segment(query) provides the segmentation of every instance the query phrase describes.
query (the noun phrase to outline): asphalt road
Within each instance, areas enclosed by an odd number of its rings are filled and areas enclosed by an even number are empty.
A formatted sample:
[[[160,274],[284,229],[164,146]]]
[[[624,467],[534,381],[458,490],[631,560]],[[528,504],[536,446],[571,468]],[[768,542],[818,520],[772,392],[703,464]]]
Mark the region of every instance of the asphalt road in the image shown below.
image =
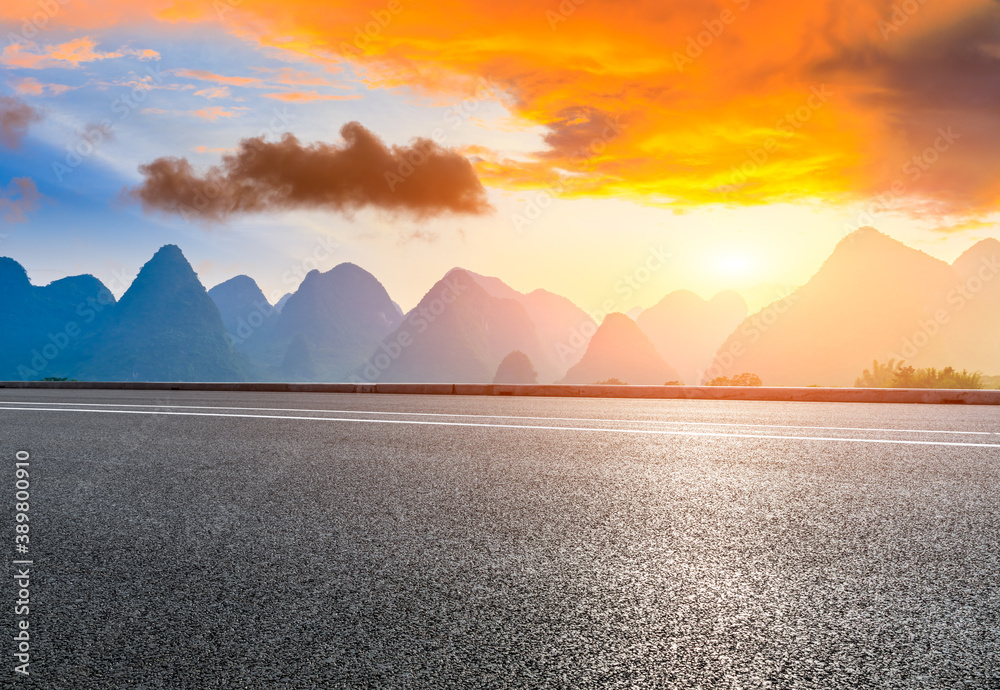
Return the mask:
[[[31,558],[31,679],[17,678],[12,644],[4,654],[0,686],[54,688],[577,687],[822,688],[1000,688],[1000,413],[989,407],[359,395],[4,390],[0,392],[0,479],[5,559]],[[14,556],[14,463],[17,450],[31,455],[30,552]],[[12,637],[15,585],[8,577],[0,606]]]

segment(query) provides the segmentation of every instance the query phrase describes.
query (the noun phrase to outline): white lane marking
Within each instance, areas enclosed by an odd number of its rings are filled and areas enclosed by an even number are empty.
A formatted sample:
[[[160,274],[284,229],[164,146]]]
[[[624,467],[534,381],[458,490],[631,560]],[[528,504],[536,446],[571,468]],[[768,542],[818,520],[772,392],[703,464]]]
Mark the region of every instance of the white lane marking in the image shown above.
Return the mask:
[[[407,420],[315,417],[280,415],[257,415],[192,412],[173,412],[134,410],[78,409],[64,408],[24,408],[6,407],[0,409],[13,411],[80,412],[107,414],[155,415],[263,419],[278,419],[337,422],[464,427],[598,432],[674,436],[731,438],[777,440],[793,440],[938,446],[988,448],[1000,448],[999,444],[859,438],[768,435],[758,434],[731,434],[711,432],[677,431],[646,429],[597,428],[562,426],[543,426]]]
[[[206,409],[256,411],[268,411],[380,415],[446,417],[451,418],[494,419],[558,421],[655,424],[748,428],[775,428],[809,430],[880,432],[899,433],[998,436],[992,432],[938,430],[924,430],[881,428],[869,428],[729,423],[652,420],[548,417],[534,416],[453,414],[445,413],[368,411],[359,410],[284,408],[224,406],[169,405],[95,403],[43,402],[26,402],[0,401],[0,405],[52,405],[86,407],[115,407],[171,409]]]

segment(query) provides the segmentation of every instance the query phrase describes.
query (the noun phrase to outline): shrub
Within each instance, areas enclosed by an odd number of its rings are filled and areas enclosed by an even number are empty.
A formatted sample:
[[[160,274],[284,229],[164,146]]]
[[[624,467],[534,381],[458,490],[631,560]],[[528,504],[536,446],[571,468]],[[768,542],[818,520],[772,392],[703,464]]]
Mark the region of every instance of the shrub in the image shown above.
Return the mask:
[[[762,381],[758,375],[746,372],[730,378],[723,376],[718,377],[708,382],[706,385],[711,386],[762,386]]]
[[[855,382],[855,387],[880,388],[964,389],[980,389],[984,387],[983,377],[980,372],[957,371],[950,366],[940,370],[933,368],[916,369],[912,366],[904,366],[904,361],[896,362],[892,360],[881,366],[876,359],[871,370],[865,369],[861,376]]]

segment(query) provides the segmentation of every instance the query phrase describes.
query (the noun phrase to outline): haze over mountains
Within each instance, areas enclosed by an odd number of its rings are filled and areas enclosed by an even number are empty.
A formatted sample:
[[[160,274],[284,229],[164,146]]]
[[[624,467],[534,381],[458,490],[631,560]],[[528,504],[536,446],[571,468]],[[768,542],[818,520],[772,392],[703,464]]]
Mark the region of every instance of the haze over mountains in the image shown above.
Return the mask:
[[[91,356],[80,365],[76,378],[92,380],[207,381],[245,380],[248,376],[246,364],[227,340],[225,328],[219,311],[178,247],[169,244],[162,248],[144,265],[123,297],[111,308],[101,330],[96,336]]]
[[[0,257],[0,369],[0,379],[15,380],[23,378],[17,368],[22,367],[28,377],[53,376],[63,377],[76,374],[83,363],[91,359],[96,336],[101,332],[115,302],[113,294],[97,279],[89,275],[64,278],[43,287],[32,286],[23,267],[12,259]]]
[[[872,360],[905,359],[911,366],[952,366],[989,373],[1000,371],[1000,279],[1000,243],[990,239],[977,244],[951,265],[907,246],[871,228],[862,228],[842,240],[815,276],[795,292],[746,319],[723,343],[710,369],[710,375],[732,375],[747,371],[758,374],[767,385],[825,385],[848,386]]]
[[[561,382],[571,384],[587,384],[615,379],[631,384],[661,385],[679,380],[679,375],[658,353],[649,338],[629,316],[619,313],[611,313],[606,317],[589,343],[583,359],[571,368]]]
[[[678,373],[676,377],[686,382],[699,382],[712,362],[720,343],[741,324],[747,315],[747,304],[740,295],[731,291],[719,293],[710,300],[705,300],[691,291],[679,290],[665,296],[660,302],[639,314],[636,322],[640,328],[651,340],[662,358],[676,368]]]
[[[242,311],[229,317],[243,320],[249,327],[248,335],[234,334],[237,349],[245,353],[262,369],[260,376],[270,380],[307,380],[342,381],[354,374],[376,347],[398,324],[402,317],[383,286],[374,276],[353,264],[343,263],[324,273],[314,270],[308,273],[296,292],[291,295],[279,312],[263,301],[256,317],[244,300],[240,307]]]
[[[496,298],[484,289],[473,274],[461,269],[453,269],[426,294],[395,331],[389,335],[361,372],[364,380],[388,382],[440,382],[467,383],[492,381],[499,364],[508,353],[517,350],[524,352],[538,368],[547,360],[535,323],[519,300]]]
[[[950,366],[1000,374],[1000,241],[989,239],[976,244],[951,265],[909,247],[866,227],[843,240],[807,285],[750,316],[740,295],[726,291],[707,301],[688,291],[673,292],[633,318],[610,313],[598,327],[592,317],[564,297],[542,290],[522,294],[495,278],[456,268],[436,283],[412,310],[404,315],[375,276],[348,262],[325,272],[311,271],[296,291],[282,298],[280,309],[269,303],[252,277],[237,276],[206,291],[178,246],[164,246],[147,263],[119,302],[94,276],[74,276],[41,287],[30,285],[26,271],[13,259],[0,258],[0,379],[76,378],[93,380],[238,381],[242,380],[487,383],[493,381],[500,363],[515,350],[525,354],[542,382],[592,383],[613,378],[634,384],[701,383],[716,376],[755,372],[768,385],[850,385],[872,359],[905,359],[914,366]]]

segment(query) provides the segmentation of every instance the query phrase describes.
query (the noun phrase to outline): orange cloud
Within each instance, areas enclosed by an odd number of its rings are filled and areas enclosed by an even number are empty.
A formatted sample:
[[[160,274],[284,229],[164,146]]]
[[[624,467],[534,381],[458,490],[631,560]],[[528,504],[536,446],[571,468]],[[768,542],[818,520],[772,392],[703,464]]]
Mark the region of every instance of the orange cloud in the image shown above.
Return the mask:
[[[538,152],[529,158],[485,157],[476,164],[486,183],[511,188],[549,188],[562,195],[620,196],[683,207],[705,204],[757,204],[808,198],[837,201],[878,197],[883,204],[933,212],[991,208],[1000,200],[1000,134],[994,119],[1000,104],[1000,3],[990,0],[903,3],[890,0],[568,0],[441,1],[432,3],[386,0],[313,2],[305,0],[219,1],[157,0],[140,11],[122,0],[78,1],[125,22],[141,11],[168,22],[200,21],[219,25],[264,47],[327,66],[353,62],[370,88],[412,87],[437,103],[477,97],[486,82],[525,126],[541,126],[545,134]],[[233,86],[268,86],[274,82],[188,70],[177,74]],[[291,69],[278,82],[291,85],[296,78]],[[74,7],[71,20],[87,25]]]
[[[321,76],[289,67],[279,68],[254,67],[253,70],[257,72],[266,74],[268,82],[291,86],[333,86],[339,88],[348,88],[344,86],[330,83],[329,80]]]
[[[221,87],[211,87],[195,91],[193,95],[204,97],[208,99],[223,98],[228,98],[231,94],[231,93],[228,87],[223,86]]]
[[[902,6],[885,0],[798,0],[618,1],[468,3],[455,0],[413,6],[403,0],[357,3],[258,0],[224,16],[231,29],[266,46],[320,59],[349,59],[362,67],[371,87],[412,86],[432,96],[474,97],[481,78],[502,89],[508,106],[527,123],[546,127],[545,146],[529,161],[480,161],[479,172],[489,183],[510,187],[549,187],[564,195],[623,196],[682,206],[717,203],[751,204],[810,198],[845,201],[895,190],[897,205],[920,199],[946,207],[990,205],[1000,198],[1000,183],[992,172],[1000,162],[1000,137],[990,126],[1000,95],[1000,60],[997,56],[999,5],[991,0],[963,0]],[[197,3],[176,4],[173,19],[212,19]],[[963,133],[942,152],[938,129],[951,125]],[[946,87],[956,98],[934,102],[935,92]]]
[[[222,147],[209,147],[204,145],[200,145],[193,148],[192,150],[198,153],[228,153],[233,151],[234,149]]]
[[[27,69],[44,69],[56,67],[69,68],[77,68],[83,63],[107,59],[124,57],[124,52],[108,52],[104,53],[94,50],[97,43],[90,38],[82,37],[57,45],[46,45],[42,50],[34,49],[23,43],[12,43],[5,47],[0,57],[0,63],[8,67]]]
[[[173,5],[176,0],[146,0],[140,4],[122,0],[73,0],[69,2],[44,3],[37,0],[4,0],[0,5],[0,22],[7,24],[15,33],[26,41],[34,40],[40,31],[55,31],[68,29],[90,31],[124,23],[137,23],[145,21]]]
[[[997,229],[998,223],[976,218],[971,218],[963,221],[934,228],[934,232],[942,234],[968,233],[974,231],[984,230],[992,232]]]
[[[228,86],[264,86],[263,82],[260,78],[250,77],[240,77],[219,75],[206,70],[198,69],[180,69],[173,72],[179,77],[211,82]]]
[[[220,118],[229,118],[241,116],[244,113],[236,111],[246,110],[246,108],[234,108],[228,110],[220,106],[214,106],[195,110],[182,111],[174,110],[172,111],[159,108],[146,108],[141,111],[142,114],[157,115],[172,115],[189,116],[207,120],[214,121]]]
[[[264,94],[265,97],[286,102],[295,102],[299,103],[317,101],[339,101],[359,99],[361,96],[356,94],[346,95],[326,95],[320,94],[315,91],[307,92],[281,92]]]
[[[135,57],[142,61],[159,60],[161,56],[157,51],[150,49],[125,49],[124,53]]]
[[[12,84],[16,93],[24,95],[41,96],[47,94],[58,95],[74,88],[67,85],[51,83],[43,83],[30,77],[18,80]]]
[[[232,110],[228,110],[219,106],[212,106],[212,107],[195,110],[188,113],[194,116],[211,121],[214,121],[220,118],[227,118],[238,117],[243,114]]]

